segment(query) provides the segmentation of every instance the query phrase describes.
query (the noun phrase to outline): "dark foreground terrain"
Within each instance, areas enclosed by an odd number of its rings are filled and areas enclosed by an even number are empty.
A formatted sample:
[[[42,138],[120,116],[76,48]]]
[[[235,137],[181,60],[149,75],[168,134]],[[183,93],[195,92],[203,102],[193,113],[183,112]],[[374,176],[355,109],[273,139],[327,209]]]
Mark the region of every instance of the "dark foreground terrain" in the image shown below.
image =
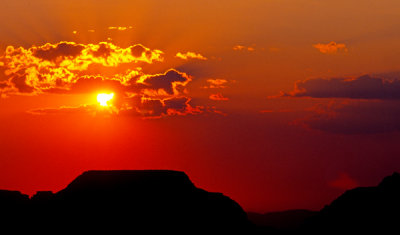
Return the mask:
[[[371,234],[400,234],[400,173],[394,173],[384,178],[378,186],[374,187],[359,187],[347,191],[321,210],[317,212],[304,210],[293,210],[281,212],[265,213],[267,214],[248,213],[249,219],[256,225],[259,232],[274,234],[296,234],[299,232],[307,234],[362,234],[366,233]]]
[[[64,189],[56,193],[48,192],[39,192],[30,199],[18,192],[6,191],[0,191],[0,201],[2,221],[2,227],[11,227],[16,230],[22,230],[46,232],[79,231],[85,231],[89,233],[106,232],[112,234],[153,234],[150,232],[165,231],[182,233],[192,231],[212,232],[210,231],[227,232],[235,230],[242,231],[249,226],[246,214],[240,206],[234,201],[220,193],[211,193],[195,187],[184,172],[159,170],[155,171],[144,171],[91,171],[85,172],[74,180]]]
[[[16,191],[0,190],[0,226],[5,231],[9,230],[13,234],[38,232],[44,234],[63,234],[67,232],[77,234],[153,234],[157,232],[169,232],[183,234],[294,234],[300,233],[317,234],[340,234],[374,232],[380,234],[398,234],[400,230],[400,174],[396,173],[387,177],[376,187],[357,188],[349,190],[318,212],[303,210],[296,210],[263,214],[245,213],[238,203],[220,193],[212,193],[195,187],[184,172],[161,170],[141,170],[139,171],[88,171],[79,176],[64,189],[56,193],[48,192],[38,192],[31,198]]]

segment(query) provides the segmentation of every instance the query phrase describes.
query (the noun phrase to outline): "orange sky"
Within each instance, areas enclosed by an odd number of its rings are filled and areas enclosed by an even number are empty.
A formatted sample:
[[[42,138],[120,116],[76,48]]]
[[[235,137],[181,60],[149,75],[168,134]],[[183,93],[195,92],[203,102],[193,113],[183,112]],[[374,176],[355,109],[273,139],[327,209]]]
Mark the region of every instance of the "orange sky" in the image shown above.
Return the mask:
[[[247,210],[266,211],[300,208],[319,210],[349,187],[375,185],[382,177],[399,170],[398,147],[400,124],[400,53],[399,34],[400,2],[396,0],[339,0],[333,1],[297,0],[204,1],[162,0],[130,1],[117,0],[65,1],[36,0],[3,0],[0,5],[0,188],[19,190],[31,194],[37,190],[59,190],[84,169],[173,169],[186,171],[196,185],[208,190],[222,192],[236,200]],[[116,94],[108,107],[101,107],[95,97],[103,92]]]

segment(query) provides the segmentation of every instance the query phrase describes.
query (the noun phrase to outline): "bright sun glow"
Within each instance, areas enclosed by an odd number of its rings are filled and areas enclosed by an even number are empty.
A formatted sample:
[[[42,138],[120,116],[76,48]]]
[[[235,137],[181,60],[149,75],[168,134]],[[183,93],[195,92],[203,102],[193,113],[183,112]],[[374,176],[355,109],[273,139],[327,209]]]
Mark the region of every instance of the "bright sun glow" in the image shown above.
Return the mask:
[[[108,93],[110,94],[103,93],[101,93],[97,95],[97,100],[101,106],[109,106],[108,102],[112,99],[113,99],[114,95],[114,93]]]

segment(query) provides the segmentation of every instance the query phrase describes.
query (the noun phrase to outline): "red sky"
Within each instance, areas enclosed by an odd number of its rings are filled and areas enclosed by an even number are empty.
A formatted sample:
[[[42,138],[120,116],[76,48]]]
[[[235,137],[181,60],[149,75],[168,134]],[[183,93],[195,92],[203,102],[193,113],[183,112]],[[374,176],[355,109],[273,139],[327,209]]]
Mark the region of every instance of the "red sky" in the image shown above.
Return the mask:
[[[168,1],[154,0],[139,1],[107,0],[96,1],[2,0],[0,7],[0,188],[19,190],[30,195],[39,190],[60,190],[82,171],[92,169],[169,169],[185,171],[196,185],[207,190],[222,192],[237,201],[246,210],[261,212],[301,208],[319,210],[350,187],[376,185],[384,176],[400,170],[398,143],[400,139],[400,59],[399,31],[400,3],[396,0],[335,0],[318,1],[310,0],[191,1],[175,0]],[[96,98],[99,93],[115,93],[107,108],[100,106]]]

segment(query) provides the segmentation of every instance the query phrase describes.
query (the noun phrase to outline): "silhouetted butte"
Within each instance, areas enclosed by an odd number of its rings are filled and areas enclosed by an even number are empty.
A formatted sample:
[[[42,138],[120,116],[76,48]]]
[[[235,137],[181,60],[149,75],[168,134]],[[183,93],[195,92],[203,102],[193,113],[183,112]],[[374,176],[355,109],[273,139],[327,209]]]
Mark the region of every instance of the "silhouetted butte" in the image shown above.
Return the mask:
[[[48,192],[39,192],[30,199],[22,195],[14,195],[18,207],[11,207],[10,211],[16,212],[17,216],[9,217],[3,213],[3,225],[14,226],[14,229],[48,231],[61,231],[112,232],[113,234],[128,233],[134,234],[143,231],[163,231],[192,233],[196,231],[209,232],[239,231],[247,229],[249,225],[246,214],[240,206],[234,201],[220,193],[211,193],[195,187],[186,174],[182,172],[163,170],[144,170],[130,171],[88,171],[79,176],[64,189],[56,193]],[[0,203],[6,201],[1,199]]]

